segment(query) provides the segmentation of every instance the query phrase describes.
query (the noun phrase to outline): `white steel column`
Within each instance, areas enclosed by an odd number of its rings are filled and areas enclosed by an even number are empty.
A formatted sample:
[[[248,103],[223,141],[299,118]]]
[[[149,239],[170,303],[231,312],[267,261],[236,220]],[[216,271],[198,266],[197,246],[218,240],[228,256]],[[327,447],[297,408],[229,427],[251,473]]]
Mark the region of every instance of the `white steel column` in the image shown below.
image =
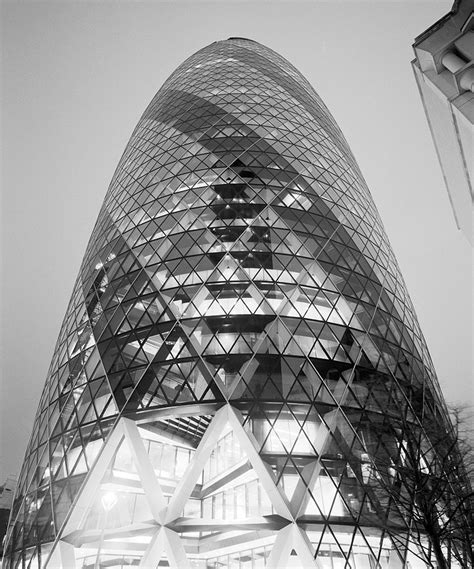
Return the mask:
[[[47,569],[76,569],[76,563],[75,550],[74,546],[61,540],[56,543],[52,554],[47,563]]]
[[[269,557],[267,561],[266,569],[285,569],[289,566],[290,556],[293,549],[297,553],[298,560],[302,567],[310,569],[318,569],[320,566],[314,558],[313,550],[312,546],[304,532],[298,527],[296,523],[293,523],[284,528],[277,533],[276,539]]]
[[[160,525],[163,521],[163,514],[166,507],[166,503],[160,486],[137,426],[133,420],[124,418],[121,419],[125,440],[129,445],[132,457],[135,463],[140,481],[141,481],[144,492],[154,518]]]
[[[109,436],[94,464],[89,472],[81,491],[71,509],[70,514],[61,532],[61,536],[66,536],[73,531],[79,529],[84,516],[92,502],[103,478],[112,460],[124,437],[124,435],[121,421],[119,421]]]

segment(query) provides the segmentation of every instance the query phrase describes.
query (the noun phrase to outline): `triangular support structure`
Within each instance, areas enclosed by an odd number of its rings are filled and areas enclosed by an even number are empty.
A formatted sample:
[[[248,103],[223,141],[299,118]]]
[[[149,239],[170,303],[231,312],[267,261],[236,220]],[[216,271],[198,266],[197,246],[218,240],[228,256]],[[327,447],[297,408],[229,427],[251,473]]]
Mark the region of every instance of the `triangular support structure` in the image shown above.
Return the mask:
[[[139,565],[139,569],[156,569],[165,552],[168,559],[169,567],[173,569],[192,569],[185,552],[182,541],[176,533],[167,527],[160,527],[153,536],[150,542]]]
[[[121,418],[114,427],[91,469],[66,521],[54,546],[45,569],[53,569],[57,567],[72,567],[71,563],[74,556],[74,548],[68,541],[68,537],[80,532],[86,516],[95,498],[108,469],[122,443],[126,442],[129,449],[151,513],[156,526],[161,527],[166,504],[160,485],[149,459],[137,426],[134,421],[126,418]],[[64,555],[68,559],[67,566],[63,560]]]
[[[296,523],[293,523],[279,531],[267,562],[266,569],[285,569],[291,566],[290,561],[290,557],[293,549],[297,555],[300,566],[309,569],[321,569],[321,565],[315,560],[312,546],[304,531],[299,528]]]
[[[180,516],[187,501],[190,496],[207,461],[226,423],[230,425],[240,445],[257,475],[274,508],[277,515],[292,521],[293,517],[287,500],[277,487],[269,470],[260,457],[257,450],[257,443],[252,434],[245,431],[242,425],[243,419],[239,411],[227,404],[219,409],[208,427],[189,466],[185,477],[180,481],[170,502],[166,514],[165,523],[170,523]]]

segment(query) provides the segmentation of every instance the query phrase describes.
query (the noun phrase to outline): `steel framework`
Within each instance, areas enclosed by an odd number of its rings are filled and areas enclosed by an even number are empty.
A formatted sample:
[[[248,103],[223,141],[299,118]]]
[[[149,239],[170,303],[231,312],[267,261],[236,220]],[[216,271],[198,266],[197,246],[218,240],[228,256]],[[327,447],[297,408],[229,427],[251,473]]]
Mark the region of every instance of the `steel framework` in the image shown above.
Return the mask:
[[[308,567],[334,569],[426,568],[433,562],[433,533],[447,517],[467,522],[455,499],[464,483],[454,447],[449,445],[450,423],[426,347],[401,276],[369,192],[340,129],[312,87],[285,59],[255,42],[237,37],[211,44],[185,61],[169,78],[140,119],[113,178],[91,238],[60,333],[21,472],[6,544],[7,569],[82,569],[140,567],[209,568]],[[448,556],[463,550],[463,539],[452,533],[439,546]],[[426,502],[439,516],[431,529],[423,516]]]

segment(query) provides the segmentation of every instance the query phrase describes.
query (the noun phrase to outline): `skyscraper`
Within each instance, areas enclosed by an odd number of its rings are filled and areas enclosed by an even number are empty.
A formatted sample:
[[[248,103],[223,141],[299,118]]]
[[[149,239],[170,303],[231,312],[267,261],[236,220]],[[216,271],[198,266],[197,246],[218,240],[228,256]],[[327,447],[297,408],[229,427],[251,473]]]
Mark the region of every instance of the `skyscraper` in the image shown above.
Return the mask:
[[[436,543],[423,517],[425,503],[440,517],[456,510],[456,520],[465,513],[453,503],[463,482],[455,449],[451,448],[447,414],[427,350],[395,260],[369,192],[340,129],[312,87],[285,59],[257,43],[239,37],[211,44],[185,61],[169,78],[141,117],[114,175],[90,240],[59,336],[19,480],[6,546],[7,568],[192,567],[197,569],[279,567],[353,568],[427,567]],[[462,551],[459,534],[439,547],[455,557]]]

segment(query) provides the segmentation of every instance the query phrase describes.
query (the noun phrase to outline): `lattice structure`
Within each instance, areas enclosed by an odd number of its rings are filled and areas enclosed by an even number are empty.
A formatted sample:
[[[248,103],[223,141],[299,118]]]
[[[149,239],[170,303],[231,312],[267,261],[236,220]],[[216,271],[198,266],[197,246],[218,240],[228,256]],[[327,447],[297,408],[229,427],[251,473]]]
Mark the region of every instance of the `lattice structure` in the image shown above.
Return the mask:
[[[222,568],[297,567],[370,569],[430,566],[429,541],[416,513],[414,472],[450,481],[434,440],[433,425],[450,428],[431,362],[399,271],[372,199],[340,130],[312,87],[285,59],[257,43],[238,37],[212,44],[189,58],[172,74],[141,117],[115,173],[86,252],[58,340],[19,481],[6,548],[8,569],[128,567]]]

